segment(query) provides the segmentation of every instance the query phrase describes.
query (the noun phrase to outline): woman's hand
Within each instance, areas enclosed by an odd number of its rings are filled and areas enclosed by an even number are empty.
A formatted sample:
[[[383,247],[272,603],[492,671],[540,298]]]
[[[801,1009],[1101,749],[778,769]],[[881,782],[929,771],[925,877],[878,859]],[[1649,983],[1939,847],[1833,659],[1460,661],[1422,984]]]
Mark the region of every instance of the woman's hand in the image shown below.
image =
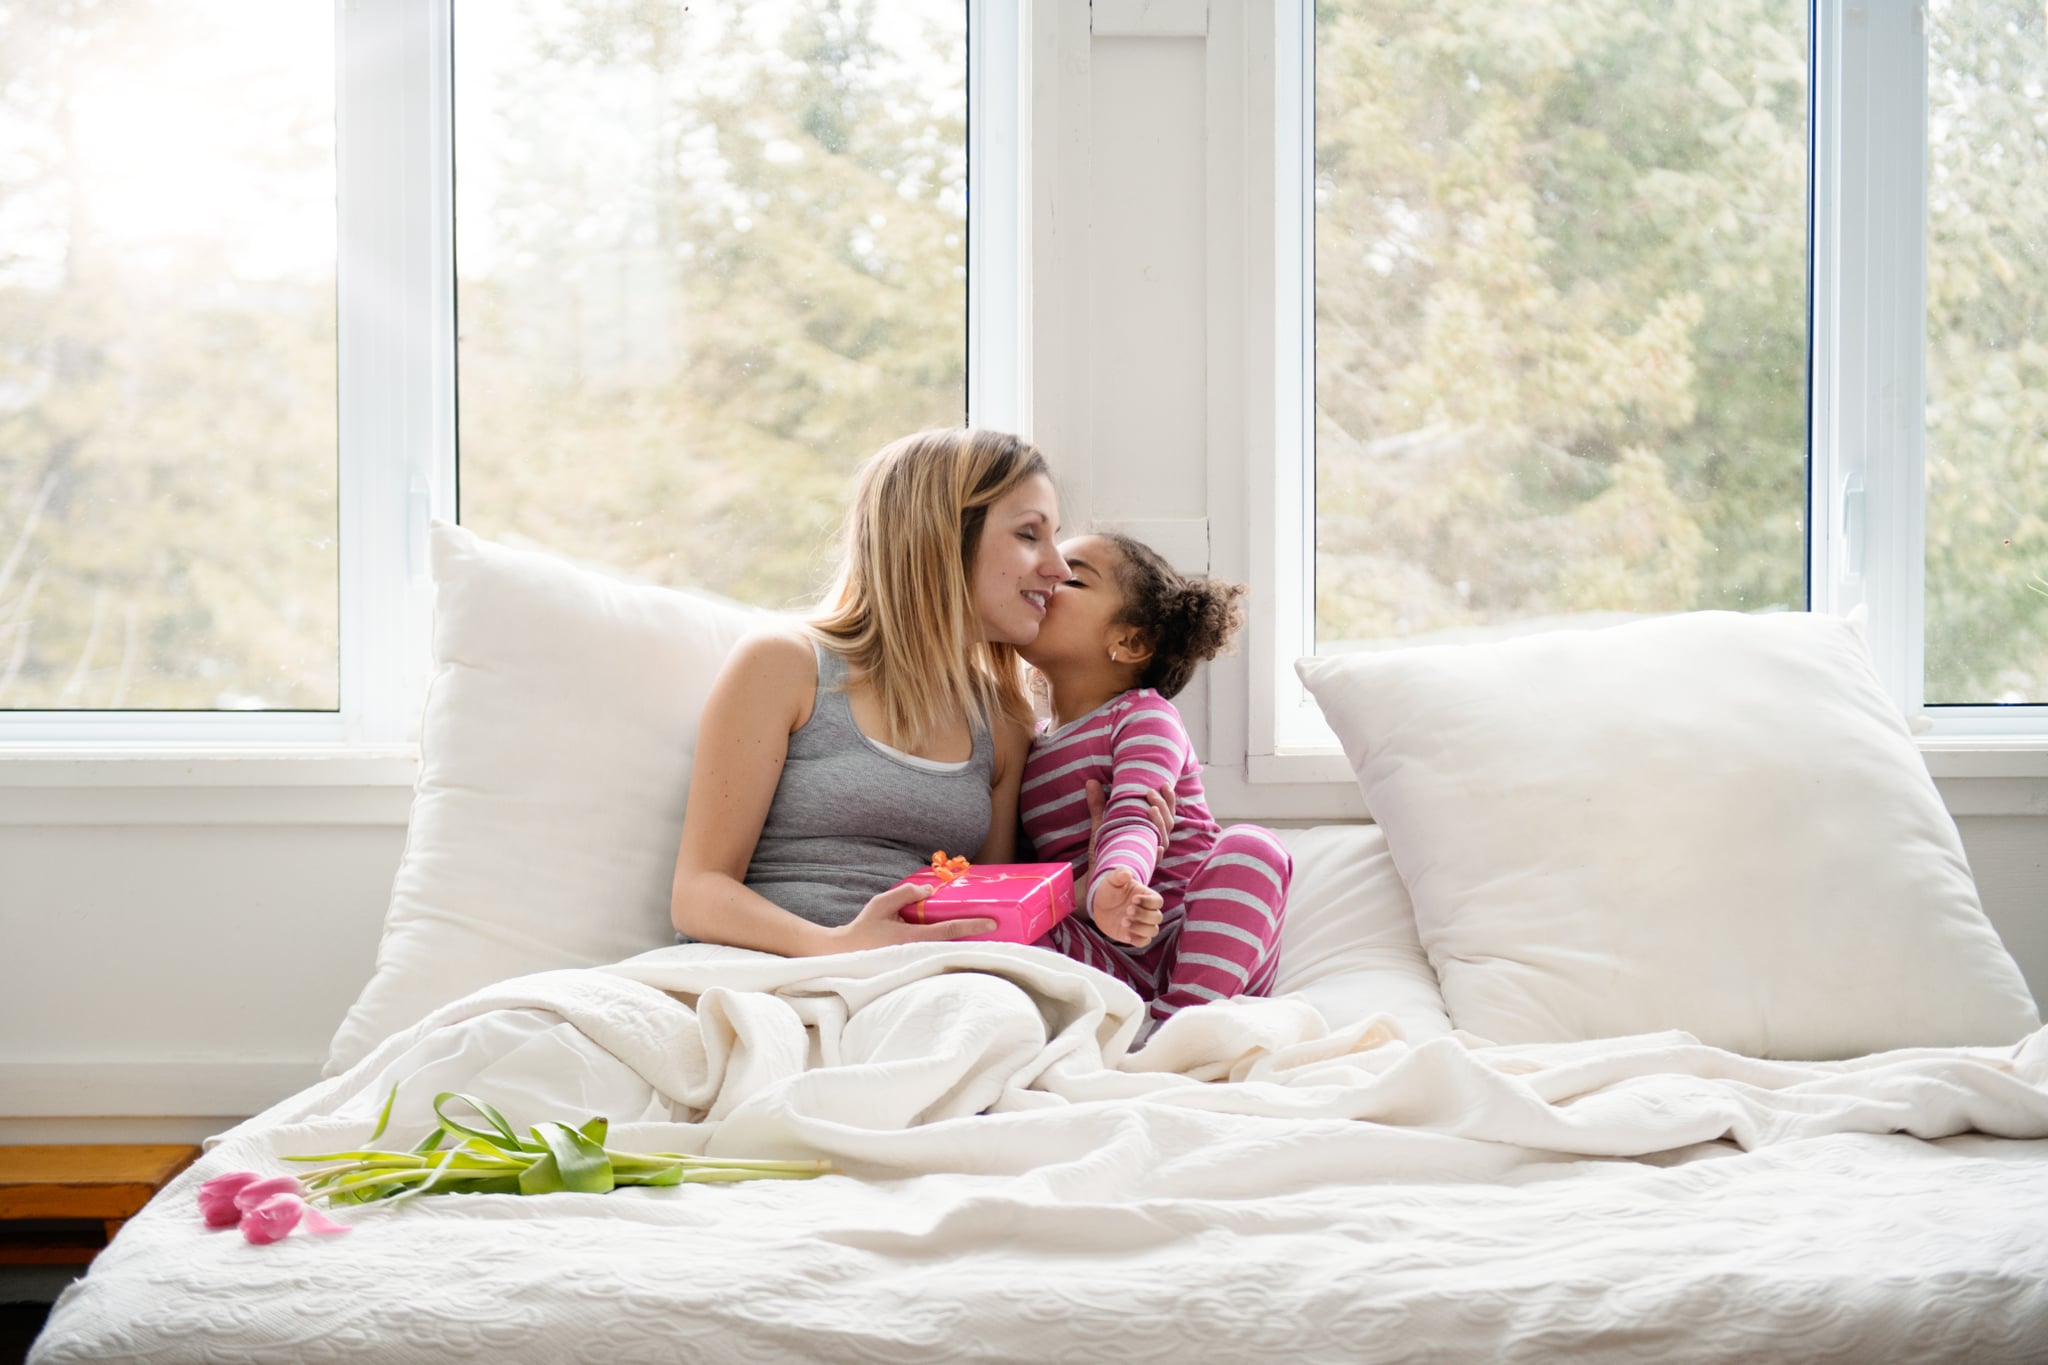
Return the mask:
[[[1162,920],[1163,899],[1159,893],[1139,882],[1129,870],[1121,867],[1112,870],[1095,889],[1090,912],[1097,927],[1107,936],[1119,942],[1140,948],[1147,946],[1158,933]]]
[[[837,940],[836,951],[849,952],[910,942],[951,941],[994,931],[998,924],[991,918],[962,919],[936,924],[916,924],[901,919],[900,912],[906,907],[928,896],[934,888],[924,883],[893,887],[869,900],[853,921],[828,931]]]
[[[1159,834],[1161,850],[1169,843],[1177,802],[1172,788],[1146,790],[1147,812]],[[1091,873],[1106,806],[1104,789],[1100,781],[1090,778],[1084,784],[1085,797],[1090,818],[1089,864]]]

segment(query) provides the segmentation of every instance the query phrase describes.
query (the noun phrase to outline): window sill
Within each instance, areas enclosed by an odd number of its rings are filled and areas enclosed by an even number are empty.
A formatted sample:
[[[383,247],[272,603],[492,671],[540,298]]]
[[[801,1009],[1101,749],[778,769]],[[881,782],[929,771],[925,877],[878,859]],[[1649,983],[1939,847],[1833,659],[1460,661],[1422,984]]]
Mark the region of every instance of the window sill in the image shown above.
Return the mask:
[[[23,745],[0,745],[0,826],[165,824],[202,825],[406,825],[420,760],[414,746],[169,746],[146,748],[109,745]]]
[[[143,750],[126,746],[0,746],[0,826],[160,824],[405,826],[420,758],[414,746],[348,747],[177,747]],[[1221,818],[1295,822],[1360,820],[1366,816],[1347,761],[1338,750],[1251,756],[1247,766],[1211,765],[1204,778],[1212,806]],[[1916,741],[1953,815],[2048,815],[2048,740],[1945,736]]]
[[[1997,736],[1926,736],[1916,741],[1932,775],[1937,778],[2048,778],[2048,738]]]
[[[1270,755],[1251,755],[1243,768],[1213,768],[1205,773],[1205,784],[1218,815],[1227,819],[1258,819],[1261,815],[1288,820],[1349,820],[1365,818],[1365,807],[1357,792],[1349,763],[1339,749],[1301,749]],[[2048,739],[2036,737],[1984,736],[1922,736],[1915,742],[1952,815],[2048,815]]]

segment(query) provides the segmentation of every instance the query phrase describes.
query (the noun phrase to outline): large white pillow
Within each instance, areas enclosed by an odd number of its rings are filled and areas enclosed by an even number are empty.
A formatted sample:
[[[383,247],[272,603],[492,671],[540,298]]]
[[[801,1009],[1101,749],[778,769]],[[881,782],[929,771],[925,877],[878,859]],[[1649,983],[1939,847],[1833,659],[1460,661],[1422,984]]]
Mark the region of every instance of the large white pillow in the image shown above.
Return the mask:
[[[1501,1043],[1575,1040],[1677,1028],[1729,1050],[1761,1056],[1826,1060],[1910,1045],[2004,1044],[2039,1026],[2037,1011],[2018,969],[1982,911],[1959,837],[1904,723],[1873,671],[1858,624],[1820,615],[1707,612],[1481,644],[1302,659],[1296,667],[1339,737],[1413,901],[1419,930],[1455,1026]]]
[[[1384,831],[1371,823],[1273,831],[1294,859],[1273,995],[1298,994],[1313,1003],[1335,1029],[1378,1014],[1391,1015],[1411,1042],[1449,1034],[1451,1026],[1435,974],[1419,940],[1409,897],[1389,853]]]
[[[617,961],[672,941],[670,891],[702,705],[723,659],[751,624],[771,618],[721,599],[624,581],[543,554],[493,544],[454,524],[436,523],[430,534],[435,585],[434,664],[422,720],[421,765],[408,833],[372,977],[332,1040],[325,1074],[343,1071],[389,1034],[474,989],[527,972]]]

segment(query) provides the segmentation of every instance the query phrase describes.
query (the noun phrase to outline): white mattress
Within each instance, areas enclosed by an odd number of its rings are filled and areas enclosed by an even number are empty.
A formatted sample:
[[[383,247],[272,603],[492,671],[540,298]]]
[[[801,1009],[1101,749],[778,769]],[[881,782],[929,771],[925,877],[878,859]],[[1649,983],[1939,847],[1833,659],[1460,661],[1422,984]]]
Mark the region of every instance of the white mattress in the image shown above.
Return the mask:
[[[1031,1177],[940,1176],[545,1197],[450,1197],[393,1228],[363,1226],[346,1238],[250,1247],[232,1234],[202,1235],[189,1215],[138,1219],[54,1317],[33,1361],[630,1361],[1285,1360],[2041,1361],[2048,1343],[2048,1144],[1844,1136],[1669,1166],[1597,1161],[1524,1166],[1493,1179],[1350,1184],[1326,1177],[1252,1197],[1117,1199],[1096,1194],[1098,1175],[1069,1162]]]
[[[448,1007],[341,1075],[236,1128],[136,1218],[56,1307],[31,1361],[188,1361],[1091,1360],[1970,1360],[2048,1360],[2048,1030],[2011,1049],[1923,1051],[1835,1064],[1755,1063],[1668,1035],[1555,1048],[1489,1048],[1452,1034],[1414,1041],[1385,1016],[1331,1031],[1299,1000],[1215,1005],[1179,1017],[1133,1057],[1136,999],[1107,978],[1037,950],[999,946],[895,949],[805,963],[705,947],[667,949],[614,968],[524,977]],[[258,1247],[200,1224],[192,1192],[210,1174],[362,1142],[392,1082],[403,1083],[387,1145],[410,1145],[437,1090],[473,1090],[523,1122],[608,1114],[615,1148],[828,1155],[847,1173],[814,1181],[535,1197],[450,1196],[341,1212],[352,1233]]]

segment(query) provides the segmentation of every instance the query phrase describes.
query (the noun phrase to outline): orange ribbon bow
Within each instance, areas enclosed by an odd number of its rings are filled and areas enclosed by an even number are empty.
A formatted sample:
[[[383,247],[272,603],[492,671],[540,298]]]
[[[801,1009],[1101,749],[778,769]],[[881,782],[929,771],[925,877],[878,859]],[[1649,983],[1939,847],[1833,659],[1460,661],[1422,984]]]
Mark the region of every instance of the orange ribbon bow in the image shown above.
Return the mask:
[[[972,866],[966,857],[954,856],[949,859],[944,850],[938,850],[932,855],[931,869],[935,877],[942,883],[948,883],[963,874]]]

